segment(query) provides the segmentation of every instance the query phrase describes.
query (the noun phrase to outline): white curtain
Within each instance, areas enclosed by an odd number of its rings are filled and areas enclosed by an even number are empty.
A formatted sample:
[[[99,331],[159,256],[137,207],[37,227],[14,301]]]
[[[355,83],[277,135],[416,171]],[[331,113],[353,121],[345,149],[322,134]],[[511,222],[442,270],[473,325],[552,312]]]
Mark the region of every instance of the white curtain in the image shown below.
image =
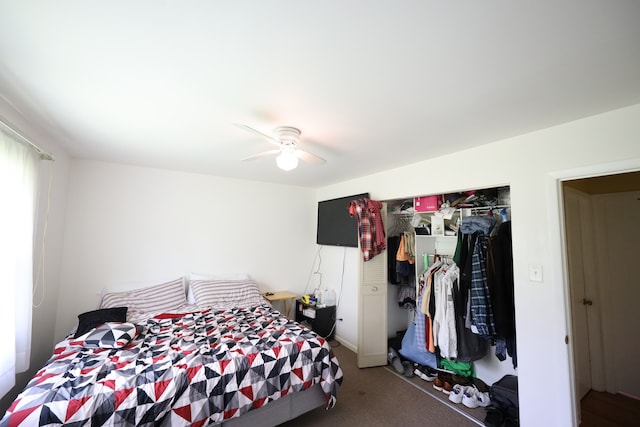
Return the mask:
[[[34,225],[39,155],[30,147],[21,143],[13,136],[0,128],[0,300],[0,326],[2,330],[2,344],[0,344],[0,396],[4,396],[15,384],[15,374],[28,370],[31,345]]]

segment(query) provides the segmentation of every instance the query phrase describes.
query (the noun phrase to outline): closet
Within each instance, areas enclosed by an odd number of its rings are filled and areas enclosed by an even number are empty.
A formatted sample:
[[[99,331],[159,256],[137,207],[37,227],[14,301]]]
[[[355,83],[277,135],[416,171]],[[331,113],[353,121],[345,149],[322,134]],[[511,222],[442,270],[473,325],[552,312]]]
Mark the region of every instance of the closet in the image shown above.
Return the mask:
[[[429,290],[433,296],[434,275],[430,276],[439,265],[458,267],[460,277],[456,284],[457,293],[448,298],[464,296],[456,301],[456,330],[461,332],[466,320],[470,342],[460,335],[450,343],[440,341],[433,351],[438,361],[445,359],[470,363],[476,376],[490,385],[507,374],[517,375],[517,354],[515,340],[510,222],[511,216],[509,187],[498,187],[445,194],[423,195],[404,199],[386,200],[387,214],[386,230],[387,240],[387,339],[393,339],[407,330],[422,313],[423,293],[430,282]],[[491,286],[500,286],[490,295],[477,292],[478,280],[474,284],[474,294],[461,285],[471,286],[471,262],[494,266],[487,272]],[[469,325],[472,317],[477,324]],[[464,321],[459,314],[464,311]],[[442,327],[442,317],[437,326]]]

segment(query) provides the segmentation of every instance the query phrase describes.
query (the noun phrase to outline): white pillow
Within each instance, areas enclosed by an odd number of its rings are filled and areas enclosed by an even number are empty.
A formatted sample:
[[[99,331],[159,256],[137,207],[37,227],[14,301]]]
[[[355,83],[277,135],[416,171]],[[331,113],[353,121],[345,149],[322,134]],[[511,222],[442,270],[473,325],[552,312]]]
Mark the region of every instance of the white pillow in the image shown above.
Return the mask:
[[[185,286],[185,278],[182,277],[171,281],[152,286],[128,291],[107,293],[102,298],[100,308],[106,308],[127,306],[131,311],[146,312],[170,311],[177,308],[186,303]]]
[[[233,281],[242,280],[251,280],[250,275],[245,273],[241,273],[221,275],[207,274],[193,273],[193,271],[190,275],[190,282],[187,293],[187,302],[190,304],[196,304],[195,298],[194,298],[192,290],[191,281],[200,280],[229,280]]]
[[[263,304],[265,301],[261,294],[255,281],[250,280],[191,280],[190,287],[193,291],[194,300],[197,305],[218,308],[247,307]]]

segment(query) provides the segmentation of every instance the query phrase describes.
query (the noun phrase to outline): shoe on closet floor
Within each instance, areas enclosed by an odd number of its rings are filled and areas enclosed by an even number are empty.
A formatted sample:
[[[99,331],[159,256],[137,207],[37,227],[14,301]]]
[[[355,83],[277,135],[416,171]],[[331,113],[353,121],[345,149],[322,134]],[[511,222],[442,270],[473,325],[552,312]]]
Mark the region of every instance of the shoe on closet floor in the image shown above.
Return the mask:
[[[462,398],[462,404],[469,408],[487,407],[491,404],[490,400],[489,393],[485,392],[480,392],[474,387],[472,388],[467,388],[464,392]]]
[[[434,379],[433,384],[434,389],[435,389],[449,395],[453,387],[449,379],[442,378],[444,377],[440,375],[438,377]]]
[[[414,374],[424,380],[429,382],[433,382],[438,376],[436,371],[431,368],[427,366],[417,365],[414,371]]]
[[[451,377],[453,384],[459,384],[465,386],[470,386],[474,385],[474,381],[473,383],[474,378],[471,378],[454,374],[452,374]]]
[[[393,348],[389,348],[388,353],[388,362],[393,366],[397,373],[404,375],[405,371],[405,367],[402,362],[402,361],[395,350]]]
[[[464,395],[468,390],[468,388],[470,392],[475,392],[477,391],[474,386],[468,386],[460,384],[455,384],[452,388],[450,393],[448,399],[454,403],[461,403]]]
[[[414,376],[414,370],[411,362],[406,360],[404,360],[403,362],[402,360],[403,369],[404,367],[403,374],[404,376],[410,378]]]
[[[487,392],[487,394],[490,390],[490,387],[481,379],[476,377],[474,377],[470,379],[472,384],[481,392]]]

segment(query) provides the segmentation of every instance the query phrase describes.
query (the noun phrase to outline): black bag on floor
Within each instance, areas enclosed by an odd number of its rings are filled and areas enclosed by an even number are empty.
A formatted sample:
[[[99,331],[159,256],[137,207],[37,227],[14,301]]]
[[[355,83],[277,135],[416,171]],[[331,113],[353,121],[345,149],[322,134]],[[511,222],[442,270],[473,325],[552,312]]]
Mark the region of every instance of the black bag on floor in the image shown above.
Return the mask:
[[[519,426],[518,378],[514,375],[506,375],[490,386],[490,394],[491,404],[487,409],[487,415],[484,422],[485,426],[497,427],[508,426]]]

